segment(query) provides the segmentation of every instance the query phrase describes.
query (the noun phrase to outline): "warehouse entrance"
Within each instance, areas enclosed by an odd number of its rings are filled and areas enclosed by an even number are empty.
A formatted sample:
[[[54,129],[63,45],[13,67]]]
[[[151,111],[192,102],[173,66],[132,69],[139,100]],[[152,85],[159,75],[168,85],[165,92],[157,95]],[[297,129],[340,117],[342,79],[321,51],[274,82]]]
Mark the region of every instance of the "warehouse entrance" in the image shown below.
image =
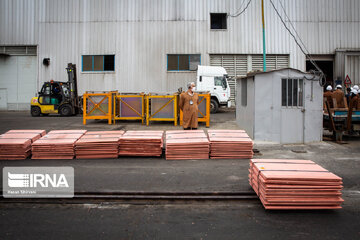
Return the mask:
[[[312,54],[312,59],[314,59],[314,61],[324,73],[325,75],[326,82],[325,86],[330,85],[334,85],[334,56],[332,55],[325,55],[313,56]],[[311,70],[316,70],[315,66],[308,60],[306,62],[306,71],[308,72]]]

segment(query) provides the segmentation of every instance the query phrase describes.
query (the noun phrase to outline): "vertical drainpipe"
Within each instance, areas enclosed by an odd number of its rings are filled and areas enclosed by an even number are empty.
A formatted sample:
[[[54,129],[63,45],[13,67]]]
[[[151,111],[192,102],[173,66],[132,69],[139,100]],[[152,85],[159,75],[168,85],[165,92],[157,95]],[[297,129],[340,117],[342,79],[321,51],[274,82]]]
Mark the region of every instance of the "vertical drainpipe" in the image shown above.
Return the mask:
[[[266,69],[266,52],[265,35],[265,28],[264,11],[264,4],[263,0],[261,0],[262,12],[262,24],[263,40],[263,70],[265,73]]]

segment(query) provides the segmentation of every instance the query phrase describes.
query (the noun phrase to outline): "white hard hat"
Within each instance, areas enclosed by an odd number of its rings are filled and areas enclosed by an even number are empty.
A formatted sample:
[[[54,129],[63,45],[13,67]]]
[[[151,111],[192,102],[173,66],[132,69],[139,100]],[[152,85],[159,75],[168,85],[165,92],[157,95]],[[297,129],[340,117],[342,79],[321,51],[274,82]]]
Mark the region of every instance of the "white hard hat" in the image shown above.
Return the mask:
[[[336,87],[338,90],[338,88],[342,89],[342,86],[341,85],[337,85]]]
[[[327,91],[331,91],[332,90],[332,86],[330,85],[329,84],[326,88]]]
[[[352,89],[351,94],[352,92],[355,96],[358,92],[356,89]]]
[[[353,89],[359,90],[359,86],[357,85],[355,85],[354,84]]]

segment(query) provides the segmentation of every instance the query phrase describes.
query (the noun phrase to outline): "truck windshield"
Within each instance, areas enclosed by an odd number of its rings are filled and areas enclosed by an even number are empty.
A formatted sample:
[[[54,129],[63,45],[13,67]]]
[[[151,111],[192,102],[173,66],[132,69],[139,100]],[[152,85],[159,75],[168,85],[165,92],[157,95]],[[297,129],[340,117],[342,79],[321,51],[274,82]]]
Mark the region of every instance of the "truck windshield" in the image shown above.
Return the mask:
[[[214,77],[214,85],[217,86],[222,86],[222,87],[225,91],[227,87],[227,84],[226,77],[224,76],[222,77]]]

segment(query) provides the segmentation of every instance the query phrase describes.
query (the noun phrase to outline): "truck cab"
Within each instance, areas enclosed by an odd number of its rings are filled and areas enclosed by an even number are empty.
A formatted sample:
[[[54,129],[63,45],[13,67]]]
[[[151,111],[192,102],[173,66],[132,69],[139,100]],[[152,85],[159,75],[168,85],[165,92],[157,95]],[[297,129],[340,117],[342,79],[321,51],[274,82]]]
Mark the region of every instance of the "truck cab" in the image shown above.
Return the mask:
[[[228,78],[226,70],[222,67],[210,66],[200,66],[199,64],[197,72],[196,91],[206,91],[210,92],[211,96],[211,113],[216,113],[220,107],[231,107],[230,92],[230,87],[228,83]]]

